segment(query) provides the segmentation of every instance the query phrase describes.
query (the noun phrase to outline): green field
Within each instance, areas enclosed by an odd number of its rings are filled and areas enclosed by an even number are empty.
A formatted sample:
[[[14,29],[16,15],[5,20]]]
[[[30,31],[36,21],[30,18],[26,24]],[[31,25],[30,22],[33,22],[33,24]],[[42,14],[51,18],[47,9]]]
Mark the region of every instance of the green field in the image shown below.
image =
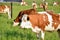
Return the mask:
[[[37,40],[36,34],[34,32],[33,33],[31,29],[21,29],[19,25],[14,27],[12,26],[13,24],[13,20],[17,17],[18,13],[22,10],[24,10],[32,8],[31,3],[32,5],[32,0],[28,1],[30,0],[26,0],[24,1],[28,2],[29,6],[22,6],[18,3],[17,2],[13,2],[13,6],[11,7],[13,7],[12,11],[13,9],[12,15],[13,15],[12,19],[8,19],[8,18],[7,14],[0,14],[0,40]],[[58,38],[58,34],[55,30],[54,32],[45,32],[45,40],[60,40],[59,36]],[[45,0],[49,3],[48,8],[49,10],[53,10],[54,12],[58,14],[59,12],[60,14],[60,5],[58,6],[52,6],[53,1],[57,1],[57,0]],[[36,0],[36,1],[39,6],[39,3],[43,2],[41,1],[43,0]],[[38,5],[37,11],[43,11],[43,9],[39,8],[39,7]],[[5,5],[3,4],[9,5],[11,4],[5,3],[0,3],[0,5],[2,4]],[[58,2],[60,2],[60,0],[58,0]]]

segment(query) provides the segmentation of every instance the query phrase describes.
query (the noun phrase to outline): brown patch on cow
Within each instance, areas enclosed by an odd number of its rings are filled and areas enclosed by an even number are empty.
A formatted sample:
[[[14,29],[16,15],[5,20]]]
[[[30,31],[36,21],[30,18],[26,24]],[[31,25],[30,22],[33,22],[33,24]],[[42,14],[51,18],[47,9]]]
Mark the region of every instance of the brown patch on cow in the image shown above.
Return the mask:
[[[5,7],[4,5],[0,5],[0,12],[4,12],[2,11],[6,8]]]
[[[4,10],[6,7],[6,6],[10,9],[8,10],[11,10],[11,7],[6,5],[1,5],[0,5],[0,12],[4,12]]]
[[[31,22],[34,29],[36,25],[37,26],[43,30],[44,31],[45,30],[45,26],[48,26],[49,22],[48,20],[48,16],[45,14],[35,14],[33,15],[29,15],[30,22]]]
[[[53,19],[53,21],[52,26],[56,29],[60,23],[59,17],[60,16],[52,11],[47,11],[47,13],[51,15]]]
[[[59,16],[59,24],[60,22],[60,14]]]
[[[56,29],[58,27],[59,23],[60,22],[53,22],[52,26]]]
[[[39,27],[41,27],[42,30],[45,30],[45,26],[48,26],[49,23],[49,21],[48,21],[48,16],[46,14],[41,14],[39,15],[39,20],[40,22],[38,22],[39,23]],[[41,26],[42,26],[42,27]]]

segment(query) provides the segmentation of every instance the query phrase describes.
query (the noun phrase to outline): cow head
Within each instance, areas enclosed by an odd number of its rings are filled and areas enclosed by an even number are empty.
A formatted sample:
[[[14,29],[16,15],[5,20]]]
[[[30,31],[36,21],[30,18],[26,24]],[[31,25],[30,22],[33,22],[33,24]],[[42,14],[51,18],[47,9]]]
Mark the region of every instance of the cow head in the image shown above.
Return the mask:
[[[14,19],[13,26],[17,26],[21,21],[21,19],[23,15],[22,10],[18,15],[16,19]]]
[[[18,23],[21,23],[21,19],[22,19],[22,17],[24,14],[30,15],[30,14],[35,14],[36,13],[36,10],[35,9],[29,9],[29,10],[20,11],[17,17],[14,21],[14,24],[13,24],[15,26],[18,25]],[[17,23],[17,24],[16,23]],[[15,24],[16,24],[16,25]]]

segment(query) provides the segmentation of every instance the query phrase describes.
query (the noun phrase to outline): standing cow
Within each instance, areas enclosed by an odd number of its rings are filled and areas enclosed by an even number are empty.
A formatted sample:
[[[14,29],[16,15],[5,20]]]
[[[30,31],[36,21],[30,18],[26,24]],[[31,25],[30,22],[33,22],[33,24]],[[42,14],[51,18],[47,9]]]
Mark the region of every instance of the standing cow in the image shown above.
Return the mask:
[[[58,31],[59,34],[60,32],[60,22],[59,17],[60,15],[54,14],[52,13],[54,12],[48,11],[46,12],[39,12],[39,15],[38,13],[36,14],[30,15],[26,15],[26,14],[22,17],[22,21],[20,27],[23,28],[31,28],[33,32],[35,32],[36,33],[38,38],[39,38],[39,34],[41,31],[41,36],[42,40],[44,40],[45,31]],[[60,37],[60,34],[59,35]]]

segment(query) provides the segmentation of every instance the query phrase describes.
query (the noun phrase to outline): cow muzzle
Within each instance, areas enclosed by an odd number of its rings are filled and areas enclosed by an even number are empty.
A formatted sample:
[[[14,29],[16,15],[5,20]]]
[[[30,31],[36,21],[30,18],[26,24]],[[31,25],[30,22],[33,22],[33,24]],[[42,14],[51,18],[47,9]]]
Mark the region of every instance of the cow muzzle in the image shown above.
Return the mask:
[[[17,26],[19,23],[20,22],[13,22],[13,26]]]

